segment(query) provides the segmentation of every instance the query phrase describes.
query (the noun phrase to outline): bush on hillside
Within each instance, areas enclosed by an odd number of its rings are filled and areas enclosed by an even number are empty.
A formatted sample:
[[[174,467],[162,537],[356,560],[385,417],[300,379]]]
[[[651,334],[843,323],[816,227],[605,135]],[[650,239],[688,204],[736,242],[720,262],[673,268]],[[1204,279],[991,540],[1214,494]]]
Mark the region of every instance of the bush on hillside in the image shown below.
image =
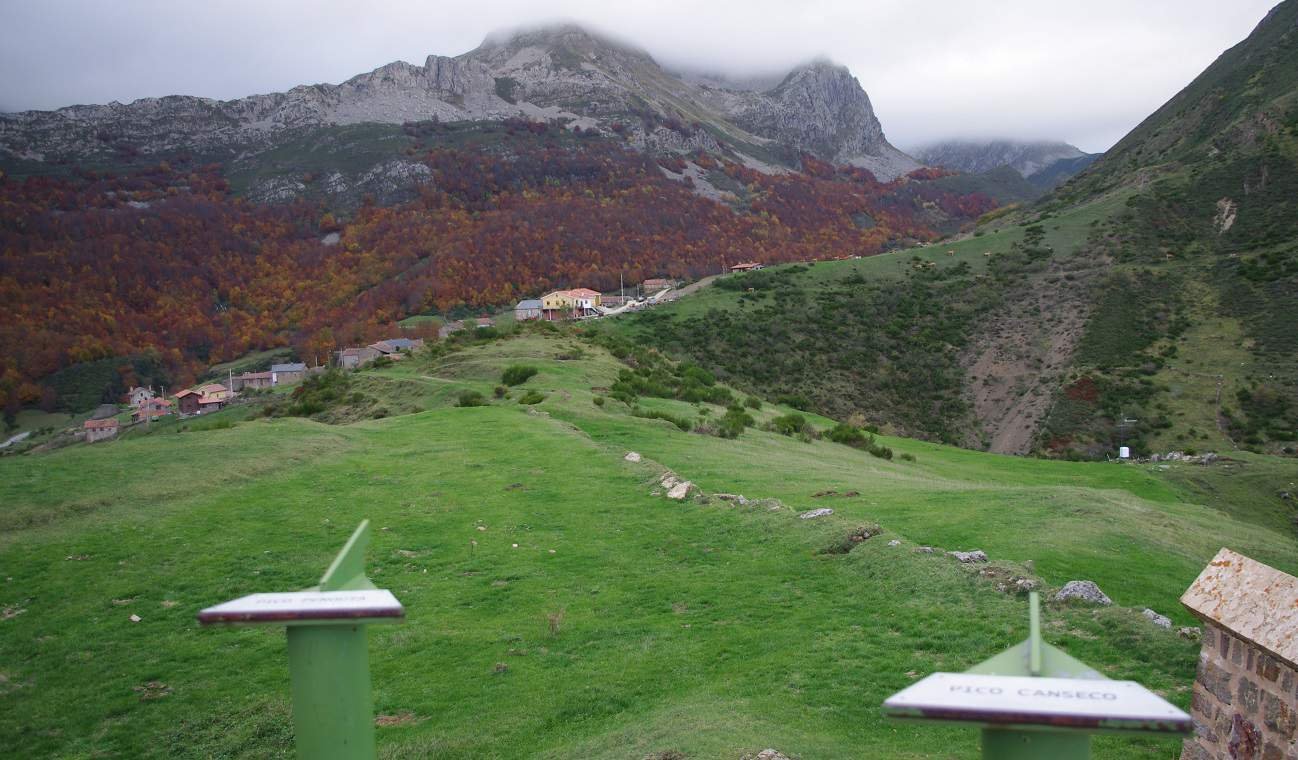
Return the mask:
[[[685,418],[675,416],[665,412],[654,410],[648,410],[637,406],[632,409],[632,415],[640,418],[664,420],[673,424],[682,431],[687,432],[693,428],[690,420]]]
[[[534,389],[528,391],[520,398],[518,403],[526,405],[534,405],[541,402],[545,399],[545,395]]]
[[[480,392],[473,390],[466,390],[459,394],[456,405],[459,407],[475,407],[484,406],[488,403]]]
[[[716,434],[720,437],[733,439],[738,437],[746,428],[755,424],[754,418],[744,411],[743,407],[736,405],[729,408],[726,413],[720,418]]]
[[[502,375],[501,382],[507,386],[516,386],[524,383],[540,371],[535,367],[527,365],[512,365],[505,369]]]

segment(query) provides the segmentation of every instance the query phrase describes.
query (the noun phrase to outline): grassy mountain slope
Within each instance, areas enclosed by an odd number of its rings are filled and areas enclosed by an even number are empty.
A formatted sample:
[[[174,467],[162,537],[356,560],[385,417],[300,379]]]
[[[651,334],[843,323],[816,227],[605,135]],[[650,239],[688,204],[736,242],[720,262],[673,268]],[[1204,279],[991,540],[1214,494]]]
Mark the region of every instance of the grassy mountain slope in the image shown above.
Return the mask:
[[[392,408],[408,401],[427,411],[335,427],[304,419],[250,420],[226,429],[160,433],[35,456],[0,459],[2,602],[0,739],[21,756],[285,757],[291,754],[283,634],[265,629],[199,630],[192,616],[202,606],[246,593],[300,588],[313,582],[354,525],[367,516],[377,527],[367,566],[408,608],[407,622],[370,630],[376,709],[396,724],[378,730],[381,757],[637,757],[676,750],[691,758],[735,758],[771,745],[799,757],[977,757],[975,731],[889,724],[879,718],[879,701],[931,669],[960,670],[1026,636],[1026,605],[954,560],[912,551],[917,544],[988,551],[999,576],[1034,574],[1049,586],[1091,577],[1115,600],[1114,609],[1048,608],[1047,638],[1114,677],[1139,679],[1183,706],[1188,702],[1198,646],[1149,624],[1138,612],[1147,605],[1189,625],[1175,599],[1222,543],[1294,572],[1297,543],[1274,524],[1281,516],[1243,505],[1249,489],[1225,469],[1173,464],[1172,469],[1011,459],[896,438],[881,439],[898,454],[890,462],[824,439],[807,442],[750,427],[734,441],[684,432],[665,422],[635,417],[606,393],[624,367],[603,350],[568,337],[531,334],[356,375],[371,396]],[[651,494],[663,466],[713,492],[780,500],[781,508],[667,500]],[[541,370],[509,397],[473,409],[449,406],[467,388],[490,397],[503,369],[521,361]],[[1177,741],[1097,739],[1098,758],[1167,757]],[[878,521],[884,532],[841,554],[827,551],[856,527]],[[644,398],[642,404],[692,419],[713,405]],[[1239,473],[1265,474],[1275,461],[1244,459]],[[831,505],[830,518],[797,520],[797,511]],[[759,423],[789,410],[768,404],[754,411]],[[545,396],[535,407],[515,403],[529,389]],[[1216,487],[1217,506],[1200,505],[1206,487]],[[622,460],[629,449],[645,455],[640,465]]]
[[[1291,455],[1298,453],[1298,335],[1292,329],[1298,293],[1298,2],[1279,5],[1246,41],[1232,49],[1092,167],[1031,207],[988,214],[970,239],[891,255],[866,266],[819,264],[817,276],[768,273],[744,282],[718,282],[724,290],[660,313],[639,317],[618,328],[699,361],[734,383],[767,392],[805,395],[809,407],[840,416],[855,412],[913,434],[1002,452],[1102,459],[1126,444],[1138,454],[1239,448]]]

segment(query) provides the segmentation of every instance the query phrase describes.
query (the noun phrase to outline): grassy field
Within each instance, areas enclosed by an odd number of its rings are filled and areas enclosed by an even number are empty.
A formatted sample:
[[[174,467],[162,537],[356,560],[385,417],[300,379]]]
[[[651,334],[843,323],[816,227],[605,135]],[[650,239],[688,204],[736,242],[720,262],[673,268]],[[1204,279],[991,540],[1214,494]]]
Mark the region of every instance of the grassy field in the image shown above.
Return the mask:
[[[275,628],[198,629],[196,610],[243,594],[311,586],[360,519],[372,519],[371,577],[407,605],[406,623],[370,629],[376,711],[397,719],[377,731],[381,757],[548,758],[737,758],[772,745],[793,757],[973,758],[978,755],[975,730],[886,723],[878,711],[882,699],[930,671],[964,669],[1026,636],[1026,601],[940,554],[916,554],[916,545],[986,550],[1000,571],[1032,575],[1053,588],[1078,577],[1095,580],[1117,603],[1106,610],[1050,605],[1046,638],[1113,677],[1137,679],[1185,707],[1189,699],[1198,645],[1152,625],[1138,614],[1146,605],[1191,625],[1175,600],[1223,543],[1293,573],[1298,545],[1278,510],[1249,504],[1287,465],[1265,457],[1243,457],[1236,473],[1182,464],[1169,468],[1023,460],[887,437],[892,462],[823,439],[808,443],[751,428],[733,441],[681,431],[668,423],[634,417],[612,398],[596,406],[622,365],[601,350],[572,337],[529,335],[356,375],[369,397],[423,411],[335,426],[304,419],[250,419],[225,428],[172,432],[0,461],[0,744],[17,757],[291,757],[284,634]],[[702,490],[780,500],[780,509],[670,500],[652,494],[663,467],[695,482]],[[1097,758],[1168,758],[1178,753],[1174,740],[1100,738]],[[506,365],[536,365],[540,374],[484,407],[452,407],[461,389],[491,395]],[[884,531],[845,554],[827,551],[853,529],[877,521]],[[710,406],[647,398],[645,404],[691,416]],[[799,520],[796,513],[825,505],[836,510],[828,519]],[[516,403],[527,389],[546,396],[535,407]],[[646,457],[639,465],[622,459],[630,449]],[[766,403],[757,417],[787,411]],[[813,496],[828,489],[857,496]]]

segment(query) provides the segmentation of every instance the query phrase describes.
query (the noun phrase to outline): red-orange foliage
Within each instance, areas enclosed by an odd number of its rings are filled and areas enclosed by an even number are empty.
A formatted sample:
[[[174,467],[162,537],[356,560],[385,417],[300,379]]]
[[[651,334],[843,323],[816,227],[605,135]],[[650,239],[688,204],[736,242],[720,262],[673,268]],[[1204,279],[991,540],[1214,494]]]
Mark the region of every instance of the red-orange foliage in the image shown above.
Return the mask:
[[[666,179],[653,160],[601,139],[562,148],[531,124],[508,126],[517,135],[509,153],[487,149],[436,149],[423,156],[434,175],[417,202],[387,208],[366,204],[345,224],[313,204],[257,205],[232,196],[216,165],[179,171],[164,166],[132,175],[0,180],[0,301],[6,309],[0,328],[0,394],[34,403],[42,392],[33,382],[69,364],[156,348],[175,375],[184,380],[205,364],[228,360],[254,349],[291,344],[306,358],[379,335],[382,326],[423,310],[503,305],[557,286],[615,287],[620,272],[629,282],[657,275],[685,278],[714,273],[739,260],[774,262],[873,254],[901,238],[930,239],[935,234],[921,219],[935,205],[960,218],[975,218],[995,205],[984,196],[956,196],[910,181],[881,184],[867,171],[809,162],[814,175],[764,175],[734,164],[715,164],[744,188],[747,214],[695,195],[687,184]],[[323,245],[321,233],[341,231],[338,245]]]

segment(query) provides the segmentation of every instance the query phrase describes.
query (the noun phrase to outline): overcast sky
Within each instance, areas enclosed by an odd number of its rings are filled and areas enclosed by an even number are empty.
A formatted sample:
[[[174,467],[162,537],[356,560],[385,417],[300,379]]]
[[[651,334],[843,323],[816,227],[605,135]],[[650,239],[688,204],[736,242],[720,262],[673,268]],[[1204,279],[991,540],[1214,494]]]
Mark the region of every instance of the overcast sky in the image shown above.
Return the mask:
[[[573,20],[639,44],[663,63],[735,73],[776,71],[820,54],[847,65],[870,95],[888,138],[903,149],[950,136],[1064,139],[1092,152],[1106,149],[1194,77],[1225,49],[1246,37],[1275,0],[838,0],[709,2],[697,0],[532,0],[438,1],[392,0],[0,0],[0,112],[188,93],[224,99],[318,82],[335,83],[398,59],[420,64],[429,53],[453,55],[469,51],[494,29],[555,20]]]

